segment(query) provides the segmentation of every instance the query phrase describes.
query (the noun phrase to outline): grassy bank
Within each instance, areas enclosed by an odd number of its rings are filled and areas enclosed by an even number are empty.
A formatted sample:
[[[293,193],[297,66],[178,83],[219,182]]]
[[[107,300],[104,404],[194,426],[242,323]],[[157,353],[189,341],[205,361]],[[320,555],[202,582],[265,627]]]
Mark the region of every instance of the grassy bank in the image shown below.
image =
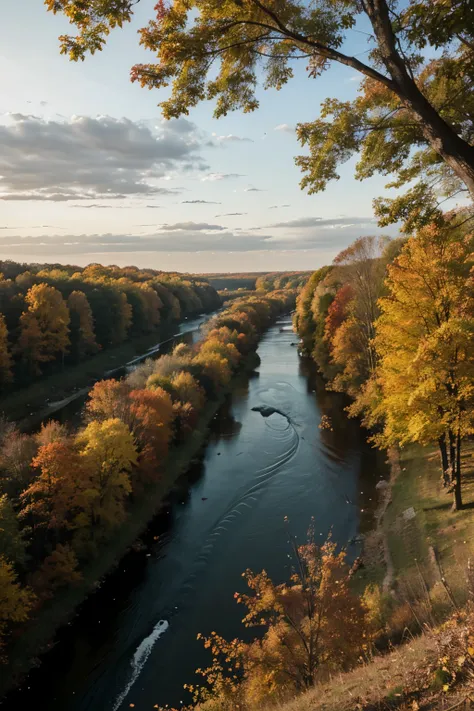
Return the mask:
[[[53,600],[43,605],[36,617],[23,629],[9,652],[9,665],[3,668],[4,672],[0,681],[0,695],[15,685],[37,660],[38,655],[42,654],[51,646],[54,635],[58,628],[66,623],[78,606],[94,590],[101,579],[114,568],[126,552],[143,532],[149,522],[159,509],[162,501],[177,480],[186,470],[205,444],[209,433],[209,424],[228,393],[232,391],[259,362],[258,356],[253,352],[245,360],[239,372],[235,375],[226,391],[216,400],[208,402],[201,413],[197,426],[187,440],[171,451],[163,471],[163,478],[136,500],[129,510],[126,521],[116,530],[108,543],[101,548],[100,555],[82,570],[83,577],[80,584],[57,593]]]
[[[466,443],[463,455],[464,484],[463,493],[465,508],[458,512],[451,512],[452,498],[443,487],[440,474],[439,456],[436,449],[412,445],[400,451],[398,464],[392,467],[392,477],[389,495],[390,501],[376,531],[367,538],[366,567],[361,573],[359,583],[363,585],[372,582],[382,585],[387,574],[387,561],[393,572],[390,588],[401,601],[424,599],[441,613],[453,608],[448,596],[450,589],[457,604],[462,605],[467,600],[468,592],[466,581],[469,563],[474,553],[474,443]],[[444,576],[449,591],[443,583]]]

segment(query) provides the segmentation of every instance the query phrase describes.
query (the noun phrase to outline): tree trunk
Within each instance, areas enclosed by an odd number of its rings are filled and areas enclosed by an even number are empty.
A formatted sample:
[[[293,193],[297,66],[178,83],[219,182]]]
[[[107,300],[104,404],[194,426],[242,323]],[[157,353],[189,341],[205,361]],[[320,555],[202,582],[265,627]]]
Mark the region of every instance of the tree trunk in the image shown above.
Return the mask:
[[[449,466],[450,474],[450,479],[453,484],[455,479],[456,459],[455,434],[449,429],[449,450],[450,468]]]
[[[449,486],[450,482],[450,471],[448,453],[446,440],[446,436],[444,433],[438,440],[441,462],[443,485],[445,488]]]
[[[461,138],[451,126],[445,122],[438,112],[425,97],[408,71],[407,62],[398,50],[396,37],[391,22],[387,0],[366,0],[364,4],[375,34],[383,62],[394,83],[393,89],[400,99],[403,105],[413,114],[419,124],[423,136],[435,152],[439,155],[466,186],[474,201],[474,147]]]
[[[456,438],[456,452],[454,476],[453,487],[453,504],[452,511],[459,511],[463,507],[461,485],[461,439],[459,429]]]

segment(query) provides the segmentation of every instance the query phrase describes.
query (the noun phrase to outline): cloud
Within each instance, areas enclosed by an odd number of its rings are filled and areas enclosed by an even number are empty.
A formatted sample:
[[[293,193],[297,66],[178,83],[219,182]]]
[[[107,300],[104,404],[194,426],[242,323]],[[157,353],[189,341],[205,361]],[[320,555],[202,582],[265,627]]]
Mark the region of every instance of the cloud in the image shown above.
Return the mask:
[[[190,221],[186,222],[180,222],[173,224],[163,224],[160,229],[168,231],[221,231],[225,229],[223,226],[214,224],[204,223],[198,223]]]
[[[282,123],[274,127],[275,132],[276,131],[288,133],[295,133],[295,127],[290,125],[286,123]]]
[[[160,125],[159,130],[153,130],[145,124],[124,118],[118,119],[107,116],[95,118],[79,116],[64,120],[51,120],[20,114],[10,114],[6,123],[0,125],[0,200],[34,200],[60,202],[75,200],[115,199],[161,194],[172,194],[177,192],[159,186],[157,182],[172,171],[186,172],[206,169],[199,154],[201,143],[193,124],[183,119]]]
[[[155,233],[143,235],[120,234],[42,235],[24,237],[0,235],[0,250],[5,259],[10,255],[17,256],[26,252],[40,259],[57,261],[62,258],[66,261],[75,255],[83,255],[93,261],[100,255],[111,253],[118,254],[177,252],[197,253],[202,251],[229,252],[248,252],[303,251],[307,250],[324,252],[327,259],[348,245],[362,233],[360,227],[352,224],[336,230],[325,227],[318,228],[298,234],[287,234],[276,236],[267,231],[258,233],[236,230],[228,231],[218,226],[213,230],[201,223],[180,223],[163,226]],[[398,230],[393,226],[382,233],[397,236]],[[371,234],[382,234],[381,229],[371,226]],[[182,229],[187,225],[195,225],[193,229]]]
[[[243,142],[253,142],[253,140],[247,137],[241,137],[233,134],[223,135],[218,135],[214,132],[212,135],[218,142],[222,143]]]
[[[228,174],[220,173],[210,173],[200,179],[203,181],[209,181],[211,182],[245,177],[245,175],[236,173],[226,173]]]
[[[223,203],[218,202],[203,200],[186,200],[181,203],[182,204],[203,204],[218,205]]]
[[[376,220],[372,217],[342,217],[325,219],[318,217],[309,217],[307,218],[300,218],[285,222],[276,223],[266,226],[270,228],[338,228],[342,229],[355,226],[362,227],[371,227],[376,225]]]

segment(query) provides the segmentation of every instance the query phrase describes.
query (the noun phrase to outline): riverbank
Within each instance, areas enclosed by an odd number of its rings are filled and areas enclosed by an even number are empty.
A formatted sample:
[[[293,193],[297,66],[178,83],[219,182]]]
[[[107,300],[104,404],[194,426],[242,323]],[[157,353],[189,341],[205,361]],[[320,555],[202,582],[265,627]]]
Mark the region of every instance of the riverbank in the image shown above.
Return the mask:
[[[425,601],[434,615],[440,619],[453,609],[452,595],[456,604],[462,606],[469,598],[469,562],[472,557],[472,543],[474,536],[474,443],[466,443],[462,459],[464,472],[463,495],[465,508],[457,512],[451,512],[452,499],[442,485],[438,452],[435,447],[408,446],[391,457],[391,475],[388,489],[382,488],[380,494],[383,514],[376,517],[375,530],[367,537],[365,549],[365,568],[360,578],[365,584],[374,583],[381,585],[385,594],[391,593],[400,603]]]
[[[205,445],[209,432],[209,425],[229,392],[238,387],[241,380],[258,366],[259,356],[255,352],[248,355],[226,389],[221,392],[219,398],[207,402],[201,413],[196,427],[186,441],[171,451],[164,467],[162,479],[146,490],[142,496],[133,503],[126,520],[116,531],[108,543],[101,549],[100,554],[90,565],[82,570],[82,579],[77,585],[56,593],[53,600],[44,604],[37,615],[22,629],[9,651],[9,663],[2,670],[3,674],[0,683],[0,695],[4,694],[19,683],[26,673],[39,662],[38,657],[48,651],[54,644],[53,638],[57,631],[71,619],[82,602],[101,584],[101,580],[116,567],[122,558],[130,549],[159,509],[164,499],[180,476],[184,473]]]
[[[10,421],[16,421],[22,430],[36,426],[50,411],[53,416],[53,408],[48,407],[48,401],[55,402],[64,400],[70,397],[80,396],[82,389],[86,391],[107,372],[124,366],[131,360],[144,353],[158,343],[160,339],[159,331],[148,335],[125,342],[118,346],[106,349],[78,364],[65,367],[63,371],[44,376],[37,381],[23,388],[19,388],[0,398],[0,413],[4,413]]]

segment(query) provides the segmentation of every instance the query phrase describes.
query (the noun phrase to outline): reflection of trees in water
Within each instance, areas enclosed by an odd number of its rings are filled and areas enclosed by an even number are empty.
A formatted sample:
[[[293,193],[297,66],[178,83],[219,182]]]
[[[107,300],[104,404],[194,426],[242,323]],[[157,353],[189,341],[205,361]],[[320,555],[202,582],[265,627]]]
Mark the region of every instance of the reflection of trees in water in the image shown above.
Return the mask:
[[[230,439],[238,435],[242,427],[242,423],[236,420],[232,411],[232,396],[228,396],[222,406],[220,407],[211,423],[210,430],[210,441],[214,443],[218,443],[220,439]],[[247,394],[248,390],[248,383],[246,389],[241,393],[239,389],[239,394]]]
[[[343,460],[350,450],[360,447],[365,438],[358,421],[348,419],[345,408],[350,402],[344,394],[328,391],[324,379],[317,371],[317,367],[313,361],[307,358],[300,359],[299,374],[306,379],[308,393],[313,394],[322,417],[330,422],[330,427],[320,429],[320,439],[324,446]]]

